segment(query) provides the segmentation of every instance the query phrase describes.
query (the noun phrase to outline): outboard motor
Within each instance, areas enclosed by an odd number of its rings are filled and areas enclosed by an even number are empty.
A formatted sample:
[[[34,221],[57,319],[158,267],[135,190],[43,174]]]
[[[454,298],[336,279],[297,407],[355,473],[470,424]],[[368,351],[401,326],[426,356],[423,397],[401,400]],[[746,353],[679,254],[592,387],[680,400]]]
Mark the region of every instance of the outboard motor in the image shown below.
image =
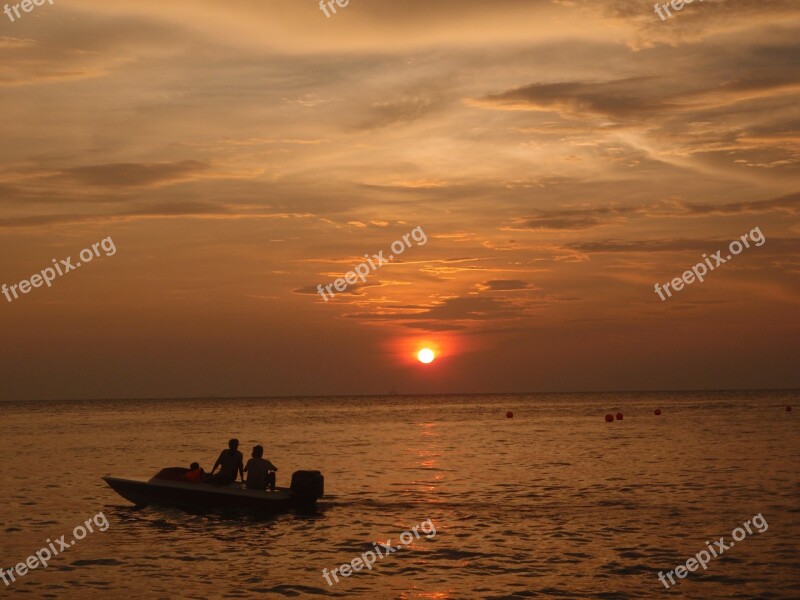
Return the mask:
[[[300,471],[295,471],[292,476],[290,489],[297,497],[301,504],[306,505],[313,505],[317,499],[322,498],[324,494],[324,477],[319,470],[302,470]]]

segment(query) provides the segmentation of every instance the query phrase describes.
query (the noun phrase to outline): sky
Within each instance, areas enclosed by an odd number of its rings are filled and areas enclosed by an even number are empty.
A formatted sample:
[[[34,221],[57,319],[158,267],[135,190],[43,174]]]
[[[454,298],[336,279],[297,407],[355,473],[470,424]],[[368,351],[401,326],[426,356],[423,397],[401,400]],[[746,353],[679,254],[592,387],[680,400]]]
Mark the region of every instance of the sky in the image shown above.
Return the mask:
[[[315,0],[54,0],[12,19],[0,13],[0,284],[32,283],[0,297],[0,399],[135,398],[762,388],[800,388],[800,294],[800,5],[794,0],[707,0],[689,4],[662,20],[646,0],[353,0],[327,17]],[[753,231],[747,248],[663,300],[653,287],[671,281]],[[400,254],[326,301],[317,291],[414,231]],[[42,272],[70,256],[73,266],[85,248],[90,259],[44,285]],[[434,349],[437,359],[424,366],[414,356],[423,346]]]

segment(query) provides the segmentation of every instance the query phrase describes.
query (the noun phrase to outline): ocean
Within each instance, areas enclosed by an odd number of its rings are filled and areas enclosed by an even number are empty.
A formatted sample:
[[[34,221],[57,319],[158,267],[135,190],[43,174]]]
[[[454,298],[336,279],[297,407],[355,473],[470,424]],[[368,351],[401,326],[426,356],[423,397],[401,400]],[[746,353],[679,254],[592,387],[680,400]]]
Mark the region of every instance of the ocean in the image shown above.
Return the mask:
[[[43,547],[101,513],[106,523],[49,560],[0,588],[7,598],[376,598],[399,599],[521,598],[800,598],[800,436],[797,392],[694,392],[255,399],[111,400],[3,403],[0,442],[0,567],[11,570]],[[149,477],[161,468],[199,462],[208,471],[230,437],[238,437],[246,459],[254,443],[265,446],[265,456],[278,466],[278,485],[288,485],[293,470],[320,469],[325,477],[326,495],[315,514],[257,518],[246,515],[191,514],[151,507],[136,511],[101,480],[104,475]],[[400,534],[430,519],[435,529],[365,568],[329,585],[323,575],[383,543],[400,544]],[[677,571],[668,590],[659,578],[710,546],[724,552],[680,578]],[[625,417],[607,424],[603,416],[619,412]]]

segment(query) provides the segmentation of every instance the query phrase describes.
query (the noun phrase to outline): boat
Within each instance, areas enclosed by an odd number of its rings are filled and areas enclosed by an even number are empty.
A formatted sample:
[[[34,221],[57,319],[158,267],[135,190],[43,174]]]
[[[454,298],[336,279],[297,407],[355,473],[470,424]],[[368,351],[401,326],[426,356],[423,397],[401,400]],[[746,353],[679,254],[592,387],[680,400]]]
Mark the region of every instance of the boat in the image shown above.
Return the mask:
[[[284,512],[295,509],[306,510],[313,509],[318,499],[324,496],[324,478],[319,471],[297,471],[292,474],[291,488],[277,487],[273,490],[264,491],[247,489],[241,484],[219,485],[203,482],[191,482],[183,477],[190,469],[178,467],[163,468],[151,479],[125,478],[107,476],[101,477],[114,491],[140,508],[151,505],[176,508],[189,511],[241,510],[263,513]]]

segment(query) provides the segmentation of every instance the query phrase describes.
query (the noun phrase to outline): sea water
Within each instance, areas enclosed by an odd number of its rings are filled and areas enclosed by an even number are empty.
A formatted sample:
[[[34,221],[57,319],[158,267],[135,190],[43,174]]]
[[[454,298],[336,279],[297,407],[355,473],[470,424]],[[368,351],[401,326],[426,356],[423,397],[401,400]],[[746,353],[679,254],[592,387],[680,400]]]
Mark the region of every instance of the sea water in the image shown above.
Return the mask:
[[[0,582],[2,595],[25,598],[423,598],[655,598],[667,593],[676,598],[800,598],[800,435],[798,425],[797,391],[524,395],[76,401],[3,403],[0,446],[0,568],[13,568],[52,541],[101,512],[109,525],[105,531],[96,530],[8,586]],[[265,456],[279,467],[278,485],[288,485],[293,470],[320,469],[325,477],[326,495],[315,514],[257,518],[247,515],[190,514],[152,507],[136,511],[100,479],[103,475],[149,477],[161,468],[199,462],[208,471],[230,437],[238,437],[246,459],[255,443],[265,446]],[[746,538],[666,591],[659,577],[759,513],[770,526]],[[429,519],[436,527],[436,536],[421,538],[330,586],[322,575],[384,542],[398,546],[400,534]],[[606,424],[604,415],[619,412],[625,417]]]

